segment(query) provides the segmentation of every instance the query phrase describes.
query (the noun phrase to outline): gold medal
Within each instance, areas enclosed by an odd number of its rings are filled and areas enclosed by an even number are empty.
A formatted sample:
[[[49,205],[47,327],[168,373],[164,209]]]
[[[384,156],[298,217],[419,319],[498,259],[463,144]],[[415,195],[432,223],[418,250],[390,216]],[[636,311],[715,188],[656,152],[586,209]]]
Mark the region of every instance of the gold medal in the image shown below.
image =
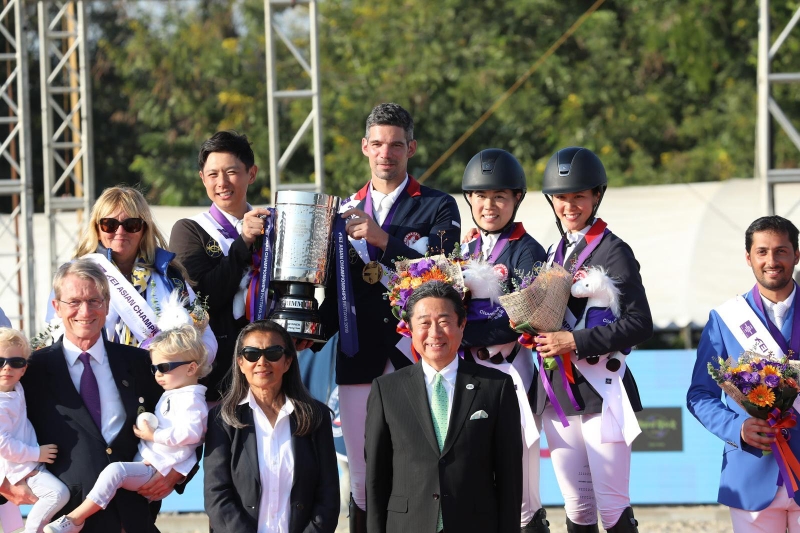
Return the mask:
[[[380,281],[382,274],[382,268],[380,264],[376,261],[371,261],[365,265],[362,271],[362,279],[369,284],[374,284]]]

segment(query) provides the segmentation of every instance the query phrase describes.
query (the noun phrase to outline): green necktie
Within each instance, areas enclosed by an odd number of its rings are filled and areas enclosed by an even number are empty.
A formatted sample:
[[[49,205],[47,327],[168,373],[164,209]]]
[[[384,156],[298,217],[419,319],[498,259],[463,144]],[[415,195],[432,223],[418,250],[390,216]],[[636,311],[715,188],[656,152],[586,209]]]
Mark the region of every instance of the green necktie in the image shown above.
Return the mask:
[[[431,400],[431,411],[434,428],[440,452],[442,451],[448,428],[448,396],[443,382],[443,378],[441,374],[437,372],[434,378],[432,395]],[[436,532],[443,531],[443,523],[441,507],[440,503]]]

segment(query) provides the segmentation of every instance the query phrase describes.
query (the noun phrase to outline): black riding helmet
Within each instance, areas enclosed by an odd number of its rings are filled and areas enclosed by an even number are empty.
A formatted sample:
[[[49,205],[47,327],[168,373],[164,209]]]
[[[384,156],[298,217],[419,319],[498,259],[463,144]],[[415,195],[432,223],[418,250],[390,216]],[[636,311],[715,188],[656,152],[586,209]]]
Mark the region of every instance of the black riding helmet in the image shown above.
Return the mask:
[[[600,196],[597,204],[592,211],[590,220],[595,217],[607,187],[607,177],[604,166],[598,157],[589,149],[578,147],[568,147],[557,151],[549,160],[544,172],[542,191],[555,214],[551,195],[571,193],[587,190],[599,190]],[[562,236],[564,236],[564,230],[556,214],[557,225]]]
[[[490,148],[481,151],[470,160],[465,169],[462,180],[462,192],[470,208],[472,214],[469,193],[474,191],[487,190],[511,190],[515,193],[520,192],[521,196],[516,203],[511,219],[501,230],[491,233],[502,233],[513,223],[518,209],[527,191],[527,185],[524,171],[518,160],[511,154],[505,150]],[[478,223],[472,215],[472,220],[480,230],[487,233]]]

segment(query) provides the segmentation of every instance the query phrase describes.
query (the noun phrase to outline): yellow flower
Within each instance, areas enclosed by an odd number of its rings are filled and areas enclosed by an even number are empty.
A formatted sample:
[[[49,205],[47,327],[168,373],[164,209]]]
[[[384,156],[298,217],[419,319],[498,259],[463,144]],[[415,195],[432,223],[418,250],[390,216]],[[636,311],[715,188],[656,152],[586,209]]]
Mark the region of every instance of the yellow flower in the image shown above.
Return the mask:
[[[423,282],[424,280],[420,278],[413,278],[411,282],[411,287],[415,289],[419,287]]]
[[[770,365],[766,365],[763,369],[763,372],[762,370],[764,376],[771,375],[780,375],[779,370],[775,367]]]
[[[749,393],[747,397],[750,402],[760,407],[770,407],[775,401],[775,395],[765,384],[759,385]]]

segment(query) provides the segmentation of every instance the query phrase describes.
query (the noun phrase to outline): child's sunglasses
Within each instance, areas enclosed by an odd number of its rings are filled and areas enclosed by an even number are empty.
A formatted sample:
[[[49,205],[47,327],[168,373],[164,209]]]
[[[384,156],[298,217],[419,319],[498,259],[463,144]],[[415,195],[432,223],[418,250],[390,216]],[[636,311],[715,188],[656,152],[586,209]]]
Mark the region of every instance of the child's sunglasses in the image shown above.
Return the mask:
[[[247,346],[240,351],[240,355],[250,362],[255,363],[263,356],[270,362],[278,362],[285,353],[285,347],[278,345],[274,345],[263,349]]]
[[[165,374],[178,367],[195,362],[193,361],[182,361],[178,362],[168,362],[150,365],[151,372],[154,376],[158,372]]]
[[[25,367],[28,363],[26,358],[20,357],[9,357],[11,358],[0,357],[0,368],[4,367],[7,363],[11,368],[20,369]]]

